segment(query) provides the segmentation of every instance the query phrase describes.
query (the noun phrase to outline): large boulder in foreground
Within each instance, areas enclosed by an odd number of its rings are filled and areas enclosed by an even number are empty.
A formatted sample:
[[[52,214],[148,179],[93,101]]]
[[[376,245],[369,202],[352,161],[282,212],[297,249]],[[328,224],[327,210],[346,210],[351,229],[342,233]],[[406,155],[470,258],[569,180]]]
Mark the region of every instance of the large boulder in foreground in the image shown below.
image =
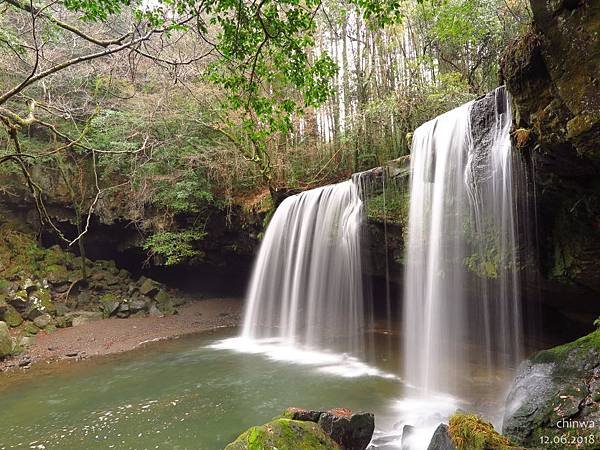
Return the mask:
[[[600,441],[598,429],[600,425],[600,329],[573,342],[548,350],[542,351],[521,365],[507,399],[506,409],[503,426],[503,433],[519,444],[527,447],[558,448],[596,448]]]
[[[362,450],[366,449],[372,438],[375,426],[374,415],[370,413],[360,412],[354,412],[345,408],[339,408],[323,411],[306,410],[297,408],[289,408],[285,411],[283,416],[291,419],[315,422],[319,424],[324,431],[329,436],[345,450]]]
[[[515,448],[511,444],[509,439],[495,431],[493,425],[474,414],[467,413],[458,411],[450,417],[448,425],[440,424],[433,435],[427,450],[507,450]]]
[[[232,443],[227,446],[225,450],[258,450],[275,448],[280,449],[310,450],[315,449],[365,450],[371,441],[374,430],[374,415],[369,413],[355,413],[348,409],[340,408],[325,411],[288,408],[282,416],[264,425],[251,428],[241,435]]]
[[[329,450],[337,450],[342,448],[328,436],[325,433],[319,425],[313,422],[295,420],[284,418],[278,418],[264,425],[252,427],[241,435],[233,442],[226,446],[224,450],[259,450],[268,449]]]

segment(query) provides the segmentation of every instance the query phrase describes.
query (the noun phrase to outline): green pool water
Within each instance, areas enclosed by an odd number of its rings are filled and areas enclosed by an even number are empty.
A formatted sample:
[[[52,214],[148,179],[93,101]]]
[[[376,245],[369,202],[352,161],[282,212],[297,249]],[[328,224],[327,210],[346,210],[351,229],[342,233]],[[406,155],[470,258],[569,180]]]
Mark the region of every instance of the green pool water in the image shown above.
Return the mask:
[[[116,356],[48,367],[35,367],[26,372],[0,375],[0,448],[93,449],[117,448],[138,449],[221,449],[247,427],[266,422],[287,407],[328,408],[340,406],[375,412],[382,425],[390,426],[389,406],[400,390],[399,380],[372,376],[349,378],[317,371],[311,366],[272,361],[258,355],[206,348],[210,343],[232,335],[234,331],[228,330],[155,344],[145,349]]]

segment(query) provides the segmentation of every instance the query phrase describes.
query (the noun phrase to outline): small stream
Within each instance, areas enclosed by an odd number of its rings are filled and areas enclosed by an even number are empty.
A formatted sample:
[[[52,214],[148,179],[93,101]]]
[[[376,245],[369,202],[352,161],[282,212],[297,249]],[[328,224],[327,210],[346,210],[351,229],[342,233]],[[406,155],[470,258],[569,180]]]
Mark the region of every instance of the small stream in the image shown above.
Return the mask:
[[[322,370],[324,362],[305,360],[301,363],[274,359],[256,352],[243,353],[216,347],[226,347],[238,330],[230,329],[153,344],[137,351],[79,362],[61,363],[3,375],[0,379],[0,449],[21,448],[59,449],[98,448],[116,448],[221,449],[248,427],[266,422],[289,406],[322,409],[342,406],[375,413],[379,442],[393,442],[405,422],[423,415],[419,408],[429,409],[431,405],[424,405],[401,398],[403,393],[410,397],[410,389],[405,387],[396,375],[400,370],[396,348],[385,335],[375,339],[376,360],[367,372]],[[499,380],[491,380],[491,384],[483,383],[481,391],[474,388],[470,391],[471,402],[464,407],[485,413],[498,412],[498,403],[491,400],[499,384]],[[450,402],[449,413],[458,405]],[[433,420],[438,421],[444,417],[436,416]]]

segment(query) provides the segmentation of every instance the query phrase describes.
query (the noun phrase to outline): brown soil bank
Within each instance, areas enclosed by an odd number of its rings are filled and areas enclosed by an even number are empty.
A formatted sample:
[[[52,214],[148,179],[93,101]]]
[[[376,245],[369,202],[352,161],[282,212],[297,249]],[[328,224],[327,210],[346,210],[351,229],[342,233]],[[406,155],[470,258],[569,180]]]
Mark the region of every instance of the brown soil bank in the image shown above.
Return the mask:
[[[88,322],[75,327],[59,329],[50,333],[40,332],[27,352],[11,359],[0,362],[0,371],[20,367],[27,367],[34,363],[49,362],[65,359],[81,359],[93,356],[105,355],[123,352],[135,349],[148,342],[159,340],[175,338],[180,336],[219,328],[236,326],[239,322],[242,304],[241,299],[221,298],[211,298],[192,302],[180,307],[176,315],[161,317],[133,317],[125,319],[114,318]]]

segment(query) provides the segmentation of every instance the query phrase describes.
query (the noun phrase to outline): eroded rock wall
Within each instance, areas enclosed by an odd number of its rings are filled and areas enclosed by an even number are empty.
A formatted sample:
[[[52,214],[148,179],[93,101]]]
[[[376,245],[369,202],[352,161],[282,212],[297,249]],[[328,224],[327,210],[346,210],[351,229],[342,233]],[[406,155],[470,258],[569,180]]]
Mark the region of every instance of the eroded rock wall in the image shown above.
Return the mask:
[[[508,89],[513,96],[515,124],[514,137],[517,150],[531,157],[535,173],[536,198],[538,206],[538,232],[543,276],[545,280],[542,286],[545,301],[571,315],[583,314],[587,320],[600,310],[597,299],[600,292],[600,43],[600,2],[589,0],[532,0],[533,24],[531,30],[512,44],[506,51],[501,63],[501,71]]]

